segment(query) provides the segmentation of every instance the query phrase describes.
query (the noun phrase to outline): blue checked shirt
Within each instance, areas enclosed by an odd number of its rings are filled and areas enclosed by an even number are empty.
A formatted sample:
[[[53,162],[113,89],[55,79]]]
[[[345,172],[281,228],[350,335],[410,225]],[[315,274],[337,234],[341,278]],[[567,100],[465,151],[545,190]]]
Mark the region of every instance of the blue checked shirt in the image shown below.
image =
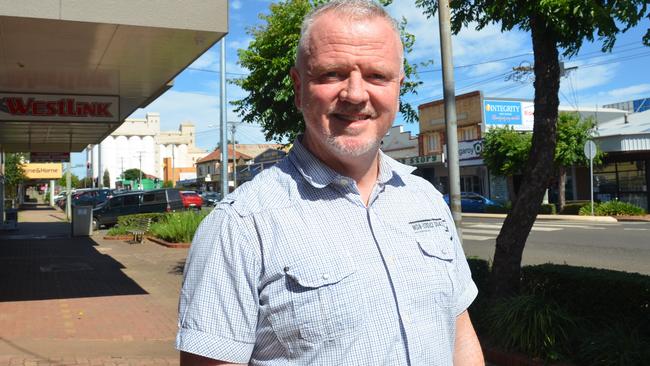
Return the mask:
[[[297,141],[286,158],[225,198],[202,223],[195,236],[187,260],[179,307],[179,330],[176,343],[179,350],[229,362],[261,365],[452,365],[456,317],[470,305],[477,293],[448,208],[441,196],[426,180],[410,174],[413,168],[401,164],[381,153],[379,176],[367,207],[363,204],[355,182],[325,166]]]

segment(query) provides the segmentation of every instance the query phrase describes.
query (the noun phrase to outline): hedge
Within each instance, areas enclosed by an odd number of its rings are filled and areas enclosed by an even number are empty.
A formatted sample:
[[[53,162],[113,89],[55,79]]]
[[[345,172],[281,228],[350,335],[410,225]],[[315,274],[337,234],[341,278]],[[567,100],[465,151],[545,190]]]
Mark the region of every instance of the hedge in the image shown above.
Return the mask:
[[[508,350],[521,352],[547,360],[568,361],[576,365],[646,365],[650,357],[650,276],[633,273],[565,265],[547,264],[522,267],[520,296],[494,300],[487,297],[488,262],[480,259],[470,258],[468,262],[475,282],[479,288],[479,296],[469,309],[480,338],[488,344]]]

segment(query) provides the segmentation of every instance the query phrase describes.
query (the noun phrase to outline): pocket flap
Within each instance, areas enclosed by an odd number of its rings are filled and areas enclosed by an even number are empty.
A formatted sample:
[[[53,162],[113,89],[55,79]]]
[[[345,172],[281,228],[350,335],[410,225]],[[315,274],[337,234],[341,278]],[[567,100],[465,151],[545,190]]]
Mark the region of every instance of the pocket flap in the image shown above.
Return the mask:
[[[320,263],[302,263],[291,266],[285,267],[285,273],[291,278],[303,287],[310,288],[316,288],[337,283],[356,272],[356,270],[351,266],[347,266],[342,263],[334,263],[330,264]]]
[[[451,261],[454,259],[455,255],[453,248],[453,243],[452,239],[448,236],[437,235],[430,238],[422,239],[418,237],[417,241],[420,248],[424,254],[431,257],[435,257],[447,261]]]

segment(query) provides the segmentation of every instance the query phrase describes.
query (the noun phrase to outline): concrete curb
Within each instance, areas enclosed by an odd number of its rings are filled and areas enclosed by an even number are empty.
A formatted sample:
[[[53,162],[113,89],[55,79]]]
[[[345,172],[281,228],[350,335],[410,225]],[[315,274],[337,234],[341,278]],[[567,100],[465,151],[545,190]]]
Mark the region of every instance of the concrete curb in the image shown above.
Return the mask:
[[[537,220],[562,221],[592,222],[607,223],[615,223],[619,221],[615,218],[610,216],[593,216],[565,215],[549,215],[541,214],[537,216]],[[504,218],[508,215],[504,214],[498,214],[476,213],[462,213],[462,217],[487,218]]]

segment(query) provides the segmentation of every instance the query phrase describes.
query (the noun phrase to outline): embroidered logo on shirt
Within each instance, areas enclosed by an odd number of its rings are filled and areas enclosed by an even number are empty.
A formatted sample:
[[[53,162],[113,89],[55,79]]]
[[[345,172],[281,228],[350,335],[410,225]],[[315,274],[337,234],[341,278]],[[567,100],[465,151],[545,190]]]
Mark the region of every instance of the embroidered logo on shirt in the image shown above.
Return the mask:
[[[442,227],[445,231],[449,232],[446,220],[439,218],[433,218],[429,219],[426,219],[409,222],[415,233],[427,232],[431,231],[436,228]]]

